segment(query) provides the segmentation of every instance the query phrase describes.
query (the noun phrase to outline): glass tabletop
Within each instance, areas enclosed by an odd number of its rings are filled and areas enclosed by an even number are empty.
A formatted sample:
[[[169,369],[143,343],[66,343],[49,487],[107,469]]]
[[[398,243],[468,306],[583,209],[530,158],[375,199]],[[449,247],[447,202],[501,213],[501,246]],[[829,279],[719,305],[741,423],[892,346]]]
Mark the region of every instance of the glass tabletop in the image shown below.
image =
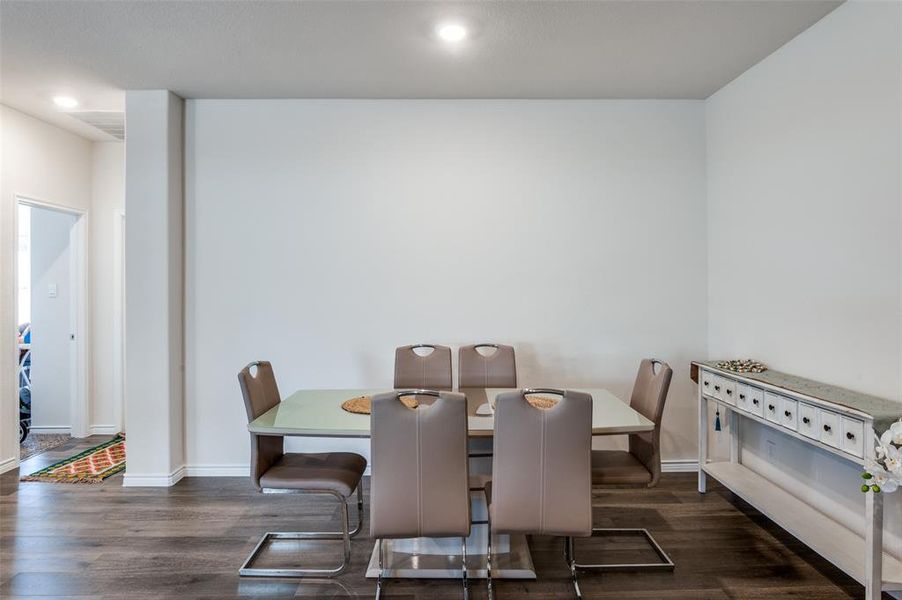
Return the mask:
[[[247,425],[250,432],[265,435],[320,437],[348,437],[365,438],[370,436],[370,415],[349,413],[340,407],[345,400],[361,396],[370,396],[392,390],[380,389],[321,389],[317,390],[299,390],[284,399],[280,403]],[[654,430],[653,423],[607,390],[600,388],[582,388],[578,390],[591,394],[593,398],[593,410],[592,429],[594,435],[605,435],[635,433]],[[485,405],[497,395],[514,389],[495,389],[469,388],[456,391],[466,394],[468,405],[469,434],[473,437],[489,437],[493,435],[494,420],[490,408]]]

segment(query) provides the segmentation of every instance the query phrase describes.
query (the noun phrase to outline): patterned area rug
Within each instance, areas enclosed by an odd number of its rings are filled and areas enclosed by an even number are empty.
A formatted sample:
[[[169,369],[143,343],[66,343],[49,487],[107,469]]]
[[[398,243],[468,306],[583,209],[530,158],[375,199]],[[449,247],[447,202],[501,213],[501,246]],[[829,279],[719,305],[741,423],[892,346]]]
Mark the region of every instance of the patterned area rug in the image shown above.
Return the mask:
[[[67,442],[72,439],[68,434],[40,434],[30,433],[26,439],[20,445],[20,461],[23,461],[31,457],[59,446]]]
[[[49,466],[21,479],[23,481],[34,481],[76,483],[100,483],[107,478],[124,470],[126,464],[125,435],[119,434],[113,439]]]

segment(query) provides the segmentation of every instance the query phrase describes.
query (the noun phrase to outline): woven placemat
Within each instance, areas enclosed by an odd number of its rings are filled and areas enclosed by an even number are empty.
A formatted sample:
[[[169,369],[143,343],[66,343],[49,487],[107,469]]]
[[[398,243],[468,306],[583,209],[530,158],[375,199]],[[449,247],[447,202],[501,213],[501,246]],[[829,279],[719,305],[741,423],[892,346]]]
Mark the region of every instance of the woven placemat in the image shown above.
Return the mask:
[[[529,404],[536,408],[543,409],[548,409],[554,407],[559,401],[559,399],[545,396],[537,396],[525,395],[526,399]],[[491,400],[493,410],[494,408],[494,399]]]
[[[342,409],[348,412],[356,414],[371,414],[371,396],[359,396],[344,401],[341,405]],[[419,404],[417,399],[413,396],[401,396],[402,403],[409,408],[416,408]]]
[[[531,396],[527,395],[526,398],[529,403],[534,407],[542,409],[548,409],[554,407],[559,401],[559,399],[542,396]]]
[[[552,408],[561,401],[556,398],[550,398],[547,396],[526,396],[526,401],[528,402],[537,408]]]

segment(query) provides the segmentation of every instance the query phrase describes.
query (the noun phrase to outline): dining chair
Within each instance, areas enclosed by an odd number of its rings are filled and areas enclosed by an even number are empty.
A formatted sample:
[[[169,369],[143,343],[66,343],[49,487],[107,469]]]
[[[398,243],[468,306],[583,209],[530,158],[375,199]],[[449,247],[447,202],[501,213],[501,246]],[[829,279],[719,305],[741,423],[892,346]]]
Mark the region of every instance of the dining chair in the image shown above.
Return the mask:
[[[592,452],[592,482],[594,487],[620,487],[649,488],[656,486],[660,478],[661,470],[660,436],[663,412],[672,376],[672,369],[667,363],[656,359],[643,359],[640,364],[630,400],[630,406],[654,423],[654,429],[649,432],[629,434],[629,450],[596,450]],[[586,565],[578,564],[578,568],[589,570],[673,571],[675,567],[673,562],[646,528],[593,528],[593,535],[605,536],[622,535],[639,535],[644,537],[662,562],[648,563],[626,563]]]
[[[422,390],[414,390],[406,392],[391,392],[373,396],[371,412],[371,450],[372,464],[370,502],[370,532],[378,547],[379,573],[376,586],[376,599],[380,598],[383,587],[385,539],[426,537],[435,538],[461,537],[463,595],[466,600],[469,594],[467,570],[466,540],[470,533],[470,501],[467,453],[468,426],[465,395],[457,393]],[[415,408],[409,408],[400,401],[401,396],[436,397],[431,405],[421,404]]]
[[[394,389],[416,389],[451,390],[453,386],[450,347],[430,344],[416,344],[396,348],[395,354]],[[431,352],[423,356],[416,353],[417,349],[431,349]]]
[[[489,537],[487,556],[487,583],[489,598],[493,598],[491,537],[495,534],[531,534],[561,536],[565,538],[564,552],[577,598],[582,598],[573,557],[573,538],[592,536],[591,471],[592,396],[584,392],[543,389],[526,389],[499,394],[495,400],[494,425],[494,457],[491,481],[486,484],[485,492],[488,505]],[[529,404],[527,396],[534,394],[560,396],[556,405],[546,410]]]
[[[507,345],[483,343],[459,347],[458,354],[458,388],[515,388],[517,384],[517,377],[514,347]],[[485,348],[490,348],[494,350],[491,354],[485,355],[478,350]]]
[[[341,531],[266,532],[239,570],[240,576],[279,577],[335,577],[346,570],[350,560],[350,539],[360,532],[363,519],[363,505],[360,481],[367,465],[366,458],[354,453],[284,453],[283,436],[267,436],[251,433],[251,481],[257,490],[264,493],[314,493],[332,495],[340,504]],[[332,568],[256,568],[252,565],[270,540],[343,540],[343,558],[341,564]],[[267,361],[254,361],[241,370],[238,376],[249,423],[280,403],[281,399],[271,364]],[[357,497],[357,527],[349,532],[348,501],[355,489]]]
[[[458,388],[517,388],[517,379],[515,355],[513,346],[490,343],[461,346],[458,351]],[[470,442],[470,459],[487,459],[492,457],[491,438],[472,438]],[[482,490],[490,475],[486,473],[488,466],[474,465],[473,471],[479,473],[472,476],[471,491]],[[483,354],[480,349],[491,349],[491,354]]]

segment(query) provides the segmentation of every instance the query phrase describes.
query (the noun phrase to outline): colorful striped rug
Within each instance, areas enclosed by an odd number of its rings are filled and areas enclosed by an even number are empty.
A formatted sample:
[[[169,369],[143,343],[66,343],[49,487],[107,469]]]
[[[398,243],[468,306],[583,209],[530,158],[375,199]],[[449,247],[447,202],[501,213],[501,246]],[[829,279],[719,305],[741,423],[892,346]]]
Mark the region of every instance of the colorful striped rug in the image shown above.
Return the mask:
[[[55,463],[21,479],[21,481],[34,481],[76,483],[100,483],[107,478],[125,469],[126,461],[125,438],[122,433],[112,439],[78,454]]]

